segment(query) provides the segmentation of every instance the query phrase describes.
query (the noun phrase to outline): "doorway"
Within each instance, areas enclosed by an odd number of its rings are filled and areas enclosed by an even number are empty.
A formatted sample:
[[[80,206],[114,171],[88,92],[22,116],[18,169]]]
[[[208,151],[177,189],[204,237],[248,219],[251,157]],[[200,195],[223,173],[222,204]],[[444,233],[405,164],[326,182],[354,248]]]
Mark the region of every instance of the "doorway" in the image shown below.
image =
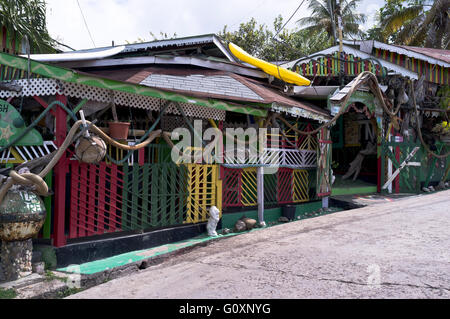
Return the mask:
[[[332,163],[332,167],[335,178],[332,188],[333,190],[332,195],[342,195],[365,194],[377,192],[378,171],[377,154],[377,143],[378,129],[374,113],[371,112],[366,105],[360,102],[355,102],[349,106],[347,112],[341,116],[331,131],[333,144]]]

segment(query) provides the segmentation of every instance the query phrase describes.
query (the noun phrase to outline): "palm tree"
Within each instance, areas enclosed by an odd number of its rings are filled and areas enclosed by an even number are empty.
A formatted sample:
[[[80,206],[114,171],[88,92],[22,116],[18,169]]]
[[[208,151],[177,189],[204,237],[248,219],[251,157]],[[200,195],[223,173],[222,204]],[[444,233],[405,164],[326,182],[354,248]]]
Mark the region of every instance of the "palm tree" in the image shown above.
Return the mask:
[[[360,38],[365,34],[358,28],[361,24],[365,23],[366,19],[365,15],[354,11],[361,0],[353,0],[349,1],[343,0],[310,0],[308,8],[311,10],[311,16],[302,18],[297,21],[302,27],[300,28],[311,34],[318,34],[326,32],[329,37],[333,37],[336,43],[336,31],[338,28],[339,5],[341,7],[340,14],[342,21],[342,30],[343,36],[355,36]]]
[[[15,33],[21,37],[27,36],[32,51],[41,53],[50,52],[54,52],[55,41],[49,35],[46,25],[46,4],[44,0],[0,0],[0,25],[11,31],[15,31]]]
[[[392,40],[394,43],[415,46],[423,46],[431,48],[448,49],[450,38],[450,29],[449,14],[450,0],[437,0],[433,1],[419,0],[411,0],[408,7],[401,7],[394,10],[392,8],[386,12],[380,11],[380,15],[379,20],[381,28],[381,34],[385,41]]]

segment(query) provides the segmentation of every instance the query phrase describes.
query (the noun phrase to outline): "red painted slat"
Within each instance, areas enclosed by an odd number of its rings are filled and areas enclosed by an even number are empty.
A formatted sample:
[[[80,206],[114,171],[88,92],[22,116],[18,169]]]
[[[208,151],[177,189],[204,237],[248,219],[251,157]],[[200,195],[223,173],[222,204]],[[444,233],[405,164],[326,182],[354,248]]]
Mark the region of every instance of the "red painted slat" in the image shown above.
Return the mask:
[[[79,167],[78,162],[74,161],[71,165],[71,198],[70,203],[71,201],[70,217],[69,238],[74,238],[78,237],[77,228],[77,224],[78,218],[77,213],[80,208],[80,204],[78,200],[76,200],[79,196],[78,178],[79,174]]]
[[[79,182],[80,196],[79,201],[84,205],[82,209],[80,209],[79,214],[78,226],[80,228],[78,232],[79,233],[79,237],[84,237],[88,235],[86,231],[88,229],[87,228],[83,226],[86,224],[87,220],[86,216],[87,216],[86,210],[88,205],[84,204],[88,201],[88,190],[87,186],[88,182],[88,177],[86,168],[82,165],[80,165],[80,178]]]
[[[93,235],[97,233],[96,221],[98,218],[98,206],[96,205],[96,201],[95,201],[98,196],[97,194],[96,171],[96,167],[95,165],[91,165],[85,164],[87,170],[88,170],[89,174],[90,182],[88,186],[90,191],[89,194],[89,201],[88,214],[89,226],[92,222],[93,225],[89,229],[91,235]]]
[[[111,170],[110,181],[110,226],[112,227],[111,231],[121,230],[121,227],[117,229],[116,224],[121,225],[121,217],[118,216],[122,210],[118,208],[119,204],[121,207],[122,197],[122,193],[120,190],[120,196],[117,191],[119,187],[118,182],[119,181],[118,177],[118,167],[114,164],[109,165]],[[121,181],[121,185],[123,185],[123,181]]]
[[[223,207],[239,207],[243,206],[241,203],[241,196],[242,196],[241,192],[242,186],[241,173],[241,169],[236,169],[224,168],[223,173],[224,171],[223,178]]]
[[[280,168],[278,171],[278,187],[277,192],[278,196],[278,200],[279,204],[292,203],[293,200],[292,195],[292,180],[293,170],[288,168]]]
[[[98,174],[98,178],[99,182],[96,190],[98,195],[97,196],[98,204],[97,202],[98,208],[97,233],[102,234],[106,232],[105,225],[109,224],[108,223],[108,217],[106,217],[106,202],[101,200],[103,197],[106,201],[106,194],[100,190],[101,188],[105,188],[106,182],[105,165],[104,161],[97,166]]]

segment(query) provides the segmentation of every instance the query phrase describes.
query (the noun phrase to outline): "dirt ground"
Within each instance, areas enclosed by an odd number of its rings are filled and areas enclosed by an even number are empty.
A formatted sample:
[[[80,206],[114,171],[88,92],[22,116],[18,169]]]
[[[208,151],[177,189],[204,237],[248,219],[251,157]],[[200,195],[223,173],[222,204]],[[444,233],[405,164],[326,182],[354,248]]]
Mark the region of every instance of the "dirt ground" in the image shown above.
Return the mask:
[[[390,202],[381,202],[362,208],[290,223],[221,240],[174,258],[159,265],[148,268],[136,274],[114,280],[73,295],[68,298],[290,298],[450,298],[450,190],[436,193],[403,198]]]

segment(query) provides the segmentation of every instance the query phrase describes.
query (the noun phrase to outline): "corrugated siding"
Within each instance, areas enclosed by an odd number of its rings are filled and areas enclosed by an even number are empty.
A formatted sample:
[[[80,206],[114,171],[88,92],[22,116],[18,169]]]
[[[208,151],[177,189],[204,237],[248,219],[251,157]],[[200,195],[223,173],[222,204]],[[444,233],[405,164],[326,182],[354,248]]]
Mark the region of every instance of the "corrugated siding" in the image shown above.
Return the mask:
[[[427,81],[443,85],[450,85],[450,68],[445,68],[445,67],[428,63],[428,62],[417,59],[408,57],[394,52],[390,52],[386,50],[379,49],[375,49],[374,53],[376,57],[398,65],[414,72],[417,72],[420,76],[424,74]]]
[[[341,68],[346,75],[355,75],[355,76],[364,71],[370,71],[378,75],[386,74],[386,70],[383,71],[380,65],[354,56],[351,54],[344,54],[344,61],[338,60],[338,52],[335,52],[328,57],[321,57],[315,60],[311,60],[308,62],[297,65],[296,72],[304,76],[330,76],[328,75],[336,76],[340,74]]]
[[[17,55],[21,50],[21,48],[22,38],[17,35],[15,31],[11,31],[6,28],[7,27],[2,26],[1,28],[0,26],[0,51],[3,52],[11,54],[15,54]]]

